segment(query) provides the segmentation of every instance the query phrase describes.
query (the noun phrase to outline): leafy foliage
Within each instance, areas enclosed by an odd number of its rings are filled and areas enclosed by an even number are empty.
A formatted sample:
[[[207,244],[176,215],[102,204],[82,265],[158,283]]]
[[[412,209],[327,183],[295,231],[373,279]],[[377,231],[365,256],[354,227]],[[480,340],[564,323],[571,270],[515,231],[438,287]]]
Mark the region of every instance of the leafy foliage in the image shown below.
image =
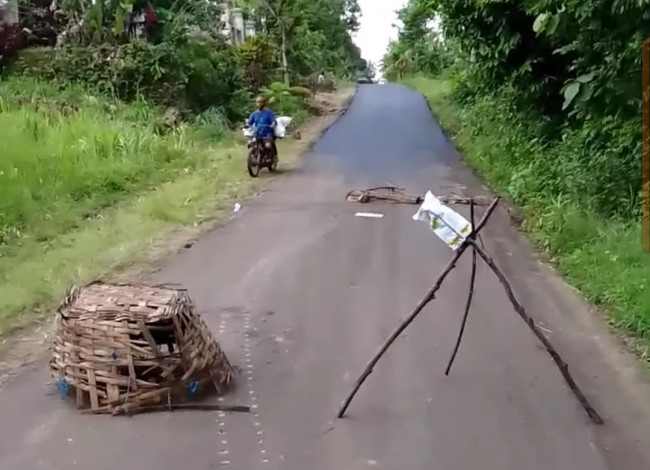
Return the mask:
[[[220,33],[220,3],[201,0],[96,0],[60,0],[63,13],[78,30],[72,35],[72,27],[65,35],[65,45],[52,50],[23,54],[15,69],[27,75],[65,82],[80,83],[126,101],[142,97],[155,104],[178,107],[187,114],[198,114],[210,109],[220,109],[230,120],[238,121],[250,106],[250,94],[279,79],[284,58],[288,59],[290,76],[295,83],[305,82],[300,78],[324,69],[337,76],[353,76],[362,59],[349,34],[358,27],[359,8],[355,0],[250,0],[242,3],[248,16],[257,22],[258,35],[233,48]],[[134,40],[130,14],[144,10],[149,4],[154,8],[158,21],[158,29],[144,38]]]
[[[108,93],[121,99],[129,101],[141,96],[155,103],[168,106],[176,106],[196,112],[200,112],[211,107],[222,107],[230,117],[236,118],[237,110],[233,105],[244,92],[243,77],[237,68],[237,60],[232,50],[221,46],[213,41],[187,40],[174,43],[166,42],[157,45],[142,41],[135,41],[115,46],[107,45],[70,46],[53,52],[46,51],[49,60],[37,62],[35,67],[22,67],[23,73],[44,78],[84,84],[93,84],[99,91]],[[25,63],[19,59],[18,67]]]
[[[275,45],[280,57],[284,44],[289,74],[296,81],[319,71],[325,70],[339,77],[353,77],[359,68],[361,57],[359,49],[352,40],[350,33],[358,30],[360,9],[356,0],[245,0],[239,3],[247,6],[259,27]],[[278,64],[283,61],[279,56]]]
[[[419,73],[433,75],[438,75],[448,64],[448,51],[439,34],[432,26],[431,21],[433,19],[431,2],[419,1],[411,1],[399,12],[398,17],[402,24],[397,40],[390,43],[382,65],[384,75],[390,79],[401,79],[406,76]]]
[[[260,89],[263,84],[267,82],[269,78],[277,67],[277,51],[274,45],[266,37],[260,36],[256,36],[252,38],[249,38],[243,43],[237,47],[237,55],[240,65],[243,67],[247,86],[251,91],[256,92]]]
[[[494,116],[496,108],[501,113],[499,121],[512,134],[507,141],[513,141],[518,134],[522,141],[508,150],[518,155],[526,155],[527,146],[522,143],[533,141],[548,149],[562,143],[563,153],[545,152],[543,162],[528,162],[531,181],[543,189],[547,197],[566,196],[595,212],[608,216],[632,217],[638,213],[641,130],[637,122],[641,104],[640,82],[641,46],[643,39],[650,36],[650,5],[647,1],[563,0],[410,0],[400,14],[402,25],[397,41],[392,43],[384,60],[384,70],[389,78],[397,79],[416,74],[435,76],[443,72],[452,79],[455,99],[473,108],[488,98],[501,104],[490,103],[490,115]],[[514,182],[523,174],[513,171],[503,175],[524,193],[530,194],[531,189]],[[434,23],[441,24],[444,41],[434,32]]]
[[[411,47],[424,35],[422,26],[435,19],[442,24],[446,44],[456,48],[456,56],[474,90],[479,93],[492,92],[505,82],[517,89],[525,102],[535,106],[549,116],[562,114],[562,109],[570,109],[581,118],[614,114],[621,117],[638,116],[641,99],[640,92],[641,42],[650,35],[650,5],[647,1],[625,0],[610,1],[600,0],[581,1],[573,0],[484,1],[480,0],[411,0],[400,14],[404,26],[400,34],[400,42]],[[417,71],[427,71],[416,66]]]
[[[239,62],[234,50],[219,37],[213,18],[216,12],[209,2],[194,0],[177,7],[174,3],[165,11],[165,2],[160,1],[159,17],[165,20],[163,39],[157,43],[144,40],[117,40],[116,31],[124,30],[120,10],[134,7],[134,2],[110,3],[97,2],[89,11],[81,8],[86,2],[71,3],[78,11],[73,10],[69,15],[84,14],[89,18],[88,34],[80,36],[77,41],[56,49],[42,51],[37,61],[30,53],[19,59],[17,68],[25,74],[53,80],[83,84],[129,102],[140,96],[156,104],[179,107],[190,112],[199,113],[210,108],[221,108],[230,119],[238,119],[242,116],[241,102],[248,98]],[[207,28],[212,23],[212,29]]]
[[[300,87],[288,87],[280,82],[275,82],[266,87],[260,89],[261,95],[265,97],[270,108],[278,115],[287,115],[293,117],[293,122],[298,122],[305,118],[304,114],[306,107],[306,100],[311,94],[311,90]]]

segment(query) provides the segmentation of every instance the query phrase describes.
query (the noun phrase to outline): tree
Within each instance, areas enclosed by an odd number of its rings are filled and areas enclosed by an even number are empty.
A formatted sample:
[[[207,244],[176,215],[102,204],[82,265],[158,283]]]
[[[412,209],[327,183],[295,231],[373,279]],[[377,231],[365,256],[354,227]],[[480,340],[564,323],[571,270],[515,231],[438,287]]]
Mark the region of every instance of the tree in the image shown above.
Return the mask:
[[[301,76],[311,75],[321,69],[328,69],[337,74],[351,74],[355,69],[355,63],[361,54],[349,34],[358,28],[360,11],[357,0],[242,0],[239,5],[245,7],[275,42],[279,51],[283,80],[288,86],[292,75]]]
[[[432,75],[437,75],[448,65],[449,57],[446,47],[443,43],[440,34],[432,29],[431,24],[433,20],[437,19],[434,0],[411,0],[397,14],[402,24],[396,41],[391,42],[383,60],[383,71],[387,77],[401,79],[406,75],[421,73]]]
[[[642,41],[650,35],[650,3],[646,1],[612,0],[530,0],[523,2],[515,0],[488,1],[482,0],[410,0],[399,13],[402,24],[398,41],[414,52],[413,62],[416,70],[424,67],[419,46],[428,21],[435,17],[441,18],[445,39],[456,44],[465,62],[466,75],[473,79],[472,88],[478,92],[491,92],[506,82],[516,89],[523,100],[549,115],[557,115],[570,108],[590,114],[633,116],[638,114],[641,96],[638,92]]]
[[[640,149],[642,138],[638,120],[642,99],[640,89],[642,41],[650,36],[650,1],[639,0],[409,0],[399,14],[402,24],[396,41],[390,45],[383,62],[385,73],[395,78],[418,73],[433,75],[453,63],[453,67],[447,71],[453,80],[453,98],[470,107],[482,102],[500,106],[505,127],[512,121],[522,128],[507,135],[509,139],[521,131],[529,141],[541,142],[545,149],[572,142],[568,153],[555,161],[538,163],[548,174],[544,180],[545,195],[571,195],[602,215],[629,214],[638,209],[638,204],[620,202],[634,200],[640,189]],[[444,36],[444,43],[427,26],[432,18],[439,18]]]
[[[243,2],[252,12],[257,13],[258,17],[266,23],[270,21],[276,29],[279,36],[279,47],[281,58],[282,70],[284,83],[287,87],[290,86],[290,80],[287,53],[287,34],[293,28],[297,21],[297,0],[249,0]]]

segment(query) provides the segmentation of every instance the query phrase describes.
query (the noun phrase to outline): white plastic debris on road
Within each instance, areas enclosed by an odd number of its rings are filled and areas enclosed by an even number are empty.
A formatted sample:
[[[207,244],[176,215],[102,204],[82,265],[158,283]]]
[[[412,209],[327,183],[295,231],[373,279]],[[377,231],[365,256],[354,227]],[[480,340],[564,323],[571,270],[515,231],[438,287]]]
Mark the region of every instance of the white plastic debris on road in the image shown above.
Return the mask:
[[[453,250],[456,250],[470,233],[472,228],[470,223],[462,216],[445,205],[429,191],[425,195],[424,201],[413,218],[416,221],[428,222],[433,232]]]
[[[362,212],[358,212],[354,215],[357,217],[372,218],[383,218],[384,216],[383,214],[377,213],[370,213]]]

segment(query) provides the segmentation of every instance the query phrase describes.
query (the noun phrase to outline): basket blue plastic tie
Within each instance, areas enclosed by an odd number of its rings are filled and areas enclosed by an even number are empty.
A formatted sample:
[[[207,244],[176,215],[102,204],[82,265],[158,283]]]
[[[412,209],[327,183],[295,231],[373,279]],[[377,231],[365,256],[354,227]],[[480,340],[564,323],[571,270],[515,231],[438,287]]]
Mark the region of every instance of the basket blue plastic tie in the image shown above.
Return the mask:
[[[66,398],[69,394],[69,386],[66,380],[62,377],[57,381],[57,386],[58,392],[61,398]]]
[[[188,385],[189,392],[192,396],[193,395],[197,392],[199,384],[197,381],[191,381]]]

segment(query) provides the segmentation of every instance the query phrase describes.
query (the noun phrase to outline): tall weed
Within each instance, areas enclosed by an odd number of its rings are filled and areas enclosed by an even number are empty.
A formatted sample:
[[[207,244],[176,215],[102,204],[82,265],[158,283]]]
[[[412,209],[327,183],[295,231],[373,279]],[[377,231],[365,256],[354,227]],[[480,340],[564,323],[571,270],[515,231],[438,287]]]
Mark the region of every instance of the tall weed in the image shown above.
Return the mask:
[[[44,85],[26,80],[11,79],[0,83],[0,138],[4,148],[0,162],[0,255],[26,237],[43,242],[74,227],[86,218],[94,217],[98,210],[114,203],[126,195],[153,187],[171,179],[176,172],[196,166],[205,155],[194,147],[194,140],[186,138],[187,128],[183,126],[164,135],[155,132],[156,111],[141,100],[128,105],[89,94],[79,88],[58,90],[55,85]]]

